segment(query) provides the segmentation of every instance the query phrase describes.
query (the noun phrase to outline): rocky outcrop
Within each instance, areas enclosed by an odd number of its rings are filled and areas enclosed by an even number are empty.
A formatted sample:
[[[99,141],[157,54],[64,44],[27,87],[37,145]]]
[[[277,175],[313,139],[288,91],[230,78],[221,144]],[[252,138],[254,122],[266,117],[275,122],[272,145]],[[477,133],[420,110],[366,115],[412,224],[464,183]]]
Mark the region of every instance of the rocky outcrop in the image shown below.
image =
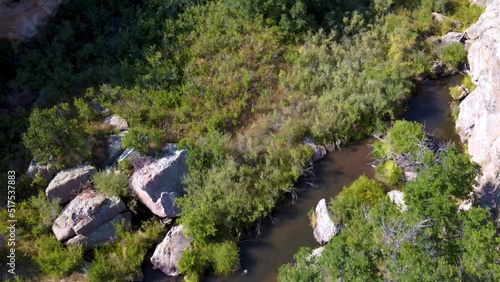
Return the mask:
[[[183,234],[183,229],[182,225],[174,227],[169,231],[164,239],[156,248],[151,259],[151,261],[155,268],[159,269],[167,275],[171,276],[175,276],[179,275],[179,267],[178,265],[181,258],[183,252],[187,249],[191,247],[193,240],[187,237]]]
[[[473,42],[469,48],[468,59],[470,67],[470,74],[477,88],[468,95],[461,103],[459,107],[459,115],[456,123],[461,139],[468,144],[468,152],[472,156],[472,160],[481,165],[482,172],[477,189],[481,203],[494,208],[498,207],[500,200],[499,186],[500,181],[500,71],[500,0],[492,0],[477,22],[465,31],[467,35]]]
[[[126,212],[117,215],[109,221],[103,224],[96,229],[89,232],[85,234],[78,234],[74,237],[70,238],[67,242],[68,245],[73,244],[81,244],[84,249],[92,249],[98,246],[104,245],[117,239],[116,230],[116,224],[123,223],[123,228],[128,228],[130,225],[131,217],[130,212]]]
[[[331,216],[326,203],[325,199],[321,199],[317,205],[314,214],[314,237],[320,244],[324,244],[331,240],[331,238],[339,233],[339,228],[334,223],[331,218]]]
[[[88,165],[66,170],[59,172],[49,184],[46,190],[46,194],[49,200],[59,198],[62,203],[66,203],[74,199],[80,190],[81,186],[85,184],[89,179],[96,171],[94,167]]]
[[[87,236],[94,234],[98,228],[107,223],[126,210],[126,206],[120,198],[116,197],[106,197],[92,190],[86,190],[79,195],[68,204],[54,222],[52,229],[56,237],[60,241],[62,241],[78,235]]]
[[[128,129],[128,122],[124,119],[116,115],[113,115],[108,117],[104,120],[104,124],[111,126],[113,129],[123,131]]]
[[[400,210],[404,212],[407,211],[407,207],[404,200],[404,193],[400,191],[396,190],[393,190],[387,193],[388,197],[389,196],[391,202],[397,205]]]
[[[37,176],[38,176],[42,177],[46,183],[50,183],[50,182],[53,178],[56,172],[56,170],[53,165],[49,164],[51,163],[45,164],[40,164],[34,160],[32,160],[26,172],[26,175],[33,179]]]
[[[453,32],[447,32],[441,39],[441,46],[450,45],[448,44],[457,43],[461,43],[465,42],[466,38],[465,33]]]
[[[155,214],[160,217],[177,217],[180,211],[174,204],[174,200],[183,195],[182,177],[187,174],[188,170],[186,162],[187,154],[187,150],[177,150],[175,144],[170,144],[165,149],[162,155],[159,159],[155,159],[148,157],[138,157],[130,158],[130,162],[134,168],[134,172],[130,180],[130,186],[133,192],[139,200]]]
[[[56,9],[63,0],[28,0],[12,1],[6,0],[0,2],[0,38],[6,38],[12,40],[26,40],[34,37],[38,32],[38,28],[46,22],[48,18],[55,13]]]
[[[314,154],[313,152],[312,161],[315,162],[316,162],[324,158],[327,154],[328,153],[326,147],[321,145],[317,145],[311,138],[307,137],[305,137],[303,143],[306,145],[310,146],[313,150]]]

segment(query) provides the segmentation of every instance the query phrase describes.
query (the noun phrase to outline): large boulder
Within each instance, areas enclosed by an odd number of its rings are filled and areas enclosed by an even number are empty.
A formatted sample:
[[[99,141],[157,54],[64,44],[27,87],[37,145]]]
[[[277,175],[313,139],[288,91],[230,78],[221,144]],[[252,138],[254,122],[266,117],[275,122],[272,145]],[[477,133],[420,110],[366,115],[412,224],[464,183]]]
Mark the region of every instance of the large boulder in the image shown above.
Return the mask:
[[[98,246],[106,245],[104,244],[115,241],[117,239],[116,228],[116,224],[123,223],[123,228],[128,228],[131,223],[131,217],[130,212],[126,212],[117,215],[109,221],[103,224],[96,229],[89,232],[85,235],[79,234],[69,239],[67,242],[68,245],[73,244],[80,244],[86,249],[92,249]]]
[[[314,154],[313,152],[312,161],[314,162],[318,161],[324,158],[327,154],[328,153],[326,147],[321,145],[317,145],[311,138],[307,137],[306,137],[303,142],[306,145],[310,146],[313,150]]]
[[[326,203],[325,199],[321,199],[317,205],[315,210],[314,217],[315,217],[314,224],[314,237],[320,244],[324,244],[331,240],[331,238],[339,233],[339,227],[335,225],[331,218],[331,216]]]
[[[479,179],[476,191],[479,196],[479,204],[496,208],[500,205],[500,126],[500,71],[500,0],[491,0],[486,9],[475,24],[468,28],[465,32],[473,42],[469,49],[468,58],[472,80],[478,86],[459,105],[459,114],[456,124],[461,140],[468,143],[468,151],[474,161],[482,166],[482,175]]]
[[[111,126],[114,129],[122,131],[128,129],[128,122],[124,119],[116,115],[113,115],[108,117],[104,120],[104,124]]]
[[[186,249],[191,248],[193,239],[185,236],[182,231],[183,229],[182,225],[174,227],[169,231],[164,239],[156,248],[151,259],[151,261],[155,268],[159,269],[167,275],[171,276],[175,276],[179,275],[179,267],[178,265],[181,258],[182,254]]]
[[[41,164],[34,160],[32,160],[26,172],[26,175],[33,179],[37,176],[38,176],[42,177],[48,184],[52,180],[56,172],[56,170],[54,166],[50,163],[46,164]]]
[[[46,194],[49,200],[57,198],[61,199],[61,203],[66,203],[74,199],[80,190],[81,186],[87,182],[91,176],[96,172],[95,168],[89,165],[79,167],[62,171],[57,174],[51,181],[46,189]]]
[[[120,198],[116,197],[106,197],[92,190],[86,190],[79,195],[68,204],[54,222],[52,229],[57,239],[60,241],[68,239],[77,235],[89,235],[101,226],[126,210],[126,206]]]
[[[165,149],[161,157],[157,159],[145,157],[137,157],[131,159],[131,163],[134,168],[134,172],[130,179],[130,186],[133,192],[139,200],[155,214],[160,217],[177,217],[180,211],[174,204],[174,200],[183,195],[182,177],[188,173],[186,161],[188,151],[184,150],[177,150],[175,144],[170,144]]]
[[[449,22],[453,28],[457,28],[457,29],[461,27],[461,23],[458,21],[448,17],[442,14],[435,12],[434,11],[431,15],[432,18],[435,22],[440,24],[445,22]]]
[[[387,193],[388,197],[389,196],[391,202],[397,205],[400,210],[404,212],[407,211],[407,207],[404,200],[404,193],[400,191],[396,190],[393,190]]]

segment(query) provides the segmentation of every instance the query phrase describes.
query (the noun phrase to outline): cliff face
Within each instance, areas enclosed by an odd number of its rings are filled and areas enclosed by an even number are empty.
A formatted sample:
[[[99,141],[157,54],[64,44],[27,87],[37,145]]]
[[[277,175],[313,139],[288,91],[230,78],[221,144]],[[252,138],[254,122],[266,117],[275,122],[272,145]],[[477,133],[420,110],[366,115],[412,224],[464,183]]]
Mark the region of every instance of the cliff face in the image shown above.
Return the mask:
[[[10,40],[25,40],[34,37],[37,33],[37,28],[45,23],[46,19],[54,13],[63,0],[21,0],[17,2],[10,0],[0,0],[0,38],[6,38]]]
[[[483,205],[487,205],[496,208],[500,206],[500,91],[500,0],[488,0],[486,9],[477,22],[466,30],[467,37],[473,41],[469,50],[468,59],[472,78],[477,87],[460,105],[460,112],[456,125],[463,142],[468,142],[468,150],[474,161],[481,165],[483,174],[479,181],[478,191]]]

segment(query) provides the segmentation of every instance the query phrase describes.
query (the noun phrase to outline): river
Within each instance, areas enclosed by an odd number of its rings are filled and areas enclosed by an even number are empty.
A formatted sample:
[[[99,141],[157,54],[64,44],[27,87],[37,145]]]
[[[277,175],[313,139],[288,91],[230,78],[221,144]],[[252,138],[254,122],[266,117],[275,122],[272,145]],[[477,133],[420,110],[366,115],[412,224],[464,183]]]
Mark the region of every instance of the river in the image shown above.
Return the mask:
[[[373,140],[365,140],[364,142],[346,147],[341,150],[330,153],[325,158],[314,165],[315,177],[307,180],[298,186],[297,201],[293,204],[290,198],[280,205],[272,215],[273,219],[264,224],[260,237],[243,240],[239,243],[241,259],[241,270],[227,278],[208,276],[206,281],[249,282],[276,282],[279,265],[293,261],[293,256],[302,246],[314,248],[319,247],[313,236],[313,232],[307,215],[309,211],[315,207],[320,199],[325,198],[327,201],[338,194],[344,186],[348,185],[363,174],[371,178],[374,173],[370,163],[370,145]],[[459,141],[449,107],[451,100],[447,86],[458,84],[461,77],[457,75],[439,80],[424,80],[418,84],[405,112],[401,115],[402,119],[424,123],[427,131],[436,137],[440,141]],[[143,281],[180,281],[177,279],[167,278],[155,271],[148,270]],[[248,270],[245,275],[244,270]]]

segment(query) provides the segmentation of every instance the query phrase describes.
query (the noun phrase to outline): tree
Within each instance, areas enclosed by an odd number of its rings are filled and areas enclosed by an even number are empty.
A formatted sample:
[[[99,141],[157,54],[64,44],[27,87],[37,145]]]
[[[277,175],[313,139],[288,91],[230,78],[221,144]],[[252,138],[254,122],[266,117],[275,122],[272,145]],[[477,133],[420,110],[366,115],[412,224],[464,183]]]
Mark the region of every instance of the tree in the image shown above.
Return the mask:
[[[49,109],[45,109],[41,110],[37,108],[34,109],[29,119],[30,123],[29,127],[24,137],[24,144],[31,152],[34,158],[40,162],[48,162],[53,158],[58,166],[64,166],[81,162],[89,157],[91,152],[90,147],[85,129],[82,124],[75,119],[68,118],[70,114],[69,104],[62,104],[58,107],[56,106]]]

